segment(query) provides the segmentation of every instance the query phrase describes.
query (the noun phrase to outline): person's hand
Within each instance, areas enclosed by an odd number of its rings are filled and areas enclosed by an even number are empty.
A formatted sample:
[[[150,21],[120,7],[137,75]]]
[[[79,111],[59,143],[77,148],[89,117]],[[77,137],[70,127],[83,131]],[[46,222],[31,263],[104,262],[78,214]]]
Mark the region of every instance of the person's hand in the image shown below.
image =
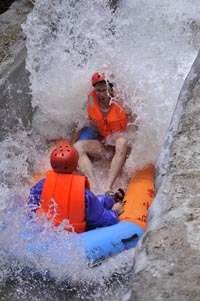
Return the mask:
[[[118,202],[114,204],[111,209],[114,210],[116,210],[118,213],[119,216],[122,212],[123,213],[124,210],[122,204],[119,202]]]

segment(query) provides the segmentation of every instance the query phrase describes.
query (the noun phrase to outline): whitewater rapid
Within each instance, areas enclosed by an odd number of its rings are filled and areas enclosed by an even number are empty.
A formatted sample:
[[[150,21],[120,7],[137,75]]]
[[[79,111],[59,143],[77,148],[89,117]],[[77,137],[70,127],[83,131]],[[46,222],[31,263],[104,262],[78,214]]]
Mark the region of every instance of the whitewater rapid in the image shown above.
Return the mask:
[[[91,87],[90,78],[95,71],[103,71],[114,74],[117,87],[126,92],[127,102],[137,115],[137,124],[139,128],[137,135],[130,135],[132,150],[125,166],[125,171],[129,174],[133,173],[136,169],[156,160],[166,132],[183,82],[197,54],[199,35],[198,31],[199,7],[199,1],[195,0],[189,1],[183,0],[175,1],[171,0],[131,1],[119,1],[118,8],[111,10],[107,1],[97,1],[93,0],[81,1],[36,0],[32,11],[23,25],[23,30],[26,36],[27,57],[26,62],[26,68],[30,73],[30,87],[32,95],[32,106],[35,110],[31,132],[20,131],[16,134],[9,137],[2,142],[0,155],[1,185],[0,193],[1,197],[0,207],[1,227],[1,261],[2,279],[10,278],[10,266],[18,270],[27,264],[41,271],[49,270],[58,280],[65,278],[66,274],[74,281],[102,282],[111,275],[113,271],[126,272],[127,264],[134,259],[134,250],[119,255],[118,262],[112,260],[108,263],[99,267],[98,273],[88,269],[84,259],[81,255],[77,263],[77,256],[67,259],[68,266],[58,267],[51,257],[39,258],[26,252],[26,243],[19,241],[19,233],[27,227],[21,222],[24,211],[23,207],[24,201],[27,197],[30,186],[27,181],[34,169],[45,169],[49,166],[46,160],[41,168],[40,161],[48,157],[49,140],[65,137],[69,137],[77,120],[79,128],[83,124],[85,116],[83,108],[87,98],[87,94]],[[61,252],[66,252],[65,239],[61,234],[59,247]],[[48,225],[46,231],[38,236],[37,244],[46,239],[45,235],[49,230]]]

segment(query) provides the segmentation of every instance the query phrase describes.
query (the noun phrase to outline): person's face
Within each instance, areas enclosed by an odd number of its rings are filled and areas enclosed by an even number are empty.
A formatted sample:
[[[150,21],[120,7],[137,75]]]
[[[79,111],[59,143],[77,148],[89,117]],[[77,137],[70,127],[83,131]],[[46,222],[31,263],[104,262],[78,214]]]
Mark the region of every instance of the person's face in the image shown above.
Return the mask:
[[[94,88],[97,95],[98,99],[100,103],[101,104],[105,106],[109,106],[110,98],[110,90],[109,86],[105,83],[98,84],[94,86],[96,87]]]

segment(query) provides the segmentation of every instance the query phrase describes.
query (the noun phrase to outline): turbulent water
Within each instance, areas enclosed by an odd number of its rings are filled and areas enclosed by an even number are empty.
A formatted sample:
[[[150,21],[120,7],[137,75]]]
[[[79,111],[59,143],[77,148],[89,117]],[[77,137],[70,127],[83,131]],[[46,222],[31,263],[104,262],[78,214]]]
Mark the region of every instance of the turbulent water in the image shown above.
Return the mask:
[[[138,133],[129,135],[132,149],[124,169],[129,176],[138,168],[155,161],[171,118],[182,83],[189,70],[198,51],[200,0],[153,0],[147,1],[131,0],[114,2],[90,0],[86,1],[44,0],[36,0],[33,10],[23,27],[27,40],[27,54],[26,67],[30,74],[32,97],[32,105],[35,110],[32,133],[20,132],[2,142],[0,155],[1,183],[0,218],[1,222],[0,251],[0,277],[2,285],[10,286],[8,300],[16,300],[16,296],[23,300],[30,300],[32,295],[37,300],[67,300],[67,296],[78,298],[111,298],[117,294],[120,300],[125,293],[134,259],[134,250],[124,253],[95,269],[88,269],[84,255],[77,250],[75,238],[71,239],[61,230],[56,236],[57,254],[68,254],[62,261],[52,256],[51,249],[42,256],[36,252],[29,252],[28,246],[34,235],[34,228],[32,235],[24,240],[23,235],[32,222],[28,220],[24,201],[27,197],[30,185],[28,180],[33,169],[45,169],[48,165],[48,151],[49,146],[48,141],[62,137],[69,137],[77,121],[79,128],[83,125],[86,117],[83,107],[87,99],[87,94],[91,88],[91,75],[96,71],[102,71],[109,75],[113,74],[115,87],[123,91],[127,103],[137,115]],[[48,223],[45,228],[35,239],[35,244],[40,246],[56,235]],[[55,278],[53,287],[47,278],[40,279],[35,275],[28,281],[24,267],[28,267],[41,272],[45,275],[51,274]],[[11,289],[14,282],[17,290]]]

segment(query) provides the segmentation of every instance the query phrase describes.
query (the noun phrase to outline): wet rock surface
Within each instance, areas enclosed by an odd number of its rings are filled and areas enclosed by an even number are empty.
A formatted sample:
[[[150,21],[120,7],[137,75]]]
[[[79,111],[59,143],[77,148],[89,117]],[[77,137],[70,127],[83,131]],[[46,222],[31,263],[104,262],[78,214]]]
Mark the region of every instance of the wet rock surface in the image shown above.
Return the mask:
[[[0,59],[1,69],[3,64],[4,66],[10,58],[11,59],[12,59],[18,50],[18,48],[25,44],[24,42],[25,38],[21,28],[21,24],[26,20],[27,13],[31,12],[32,6],[32,5],[30,1],[26,0],[20,0],[22,1],[17,1],[13,3],[7,11],[0,15]]]
[[[25,60],[26,56],[25,41],[25,37],[22,31],[21,25],[26,19],[27,15],[32,9],[32,5],[30,1],[22,0],[14,2],[6,12],[0,15],[0,141],[4,139],[10,133],[15,133],[18,129],[29,128],[31,125],[32,114],[31,99],[31,94],[29,88],[28,72],[25,69]]]
[[[1,0],[0,5],[0,14],[5,12],[9,7],[15,0]]]
[[[148,229],[137,248],[136,257],[135,273],[131,290],[131,300],[178,300],[182,301],[199,300],[200,292],[200,273],[199,269],[200,261],[200,243],[199,239],[200,229],[200,191],[199,187],[200,175],[199,171],[200,159],[200,54],[199,54],[183,86],[167,135],[157,162],[157,183],[157,193],[153,204],[149,211]]]

